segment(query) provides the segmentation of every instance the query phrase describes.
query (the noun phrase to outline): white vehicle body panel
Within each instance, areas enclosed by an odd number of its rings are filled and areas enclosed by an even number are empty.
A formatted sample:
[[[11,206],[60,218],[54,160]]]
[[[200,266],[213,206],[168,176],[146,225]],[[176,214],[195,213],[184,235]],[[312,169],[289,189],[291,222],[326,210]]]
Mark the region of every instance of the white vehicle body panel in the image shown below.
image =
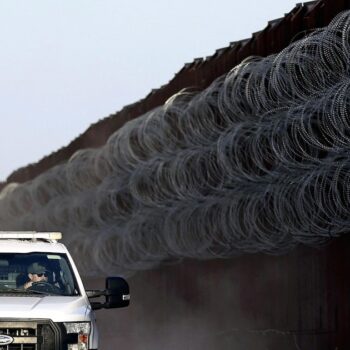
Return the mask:
[[[79,322],[90,321],[90,317],[91,309],[88,305],[85,297],[65,297],[43,296],[20,296],[16,295],[8,296],[0,296],[0,318],[21,318],[25,314],[26,318],[44,319],[48,317],[48,312],[50,315],[50,319],[55,322]]]

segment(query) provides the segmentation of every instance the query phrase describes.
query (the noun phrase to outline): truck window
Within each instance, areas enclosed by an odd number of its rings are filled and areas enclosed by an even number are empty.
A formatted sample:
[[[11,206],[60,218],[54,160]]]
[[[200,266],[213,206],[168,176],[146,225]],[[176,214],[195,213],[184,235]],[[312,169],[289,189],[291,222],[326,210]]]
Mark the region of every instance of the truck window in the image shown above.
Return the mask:
[[[44,294],[51,295],[70,296],[81,295],[73,272],[66,254],[46,253],[37,253],[0,253],[0,295],[6,293],[6,294],[17,293],[23,290],[23,293]]]

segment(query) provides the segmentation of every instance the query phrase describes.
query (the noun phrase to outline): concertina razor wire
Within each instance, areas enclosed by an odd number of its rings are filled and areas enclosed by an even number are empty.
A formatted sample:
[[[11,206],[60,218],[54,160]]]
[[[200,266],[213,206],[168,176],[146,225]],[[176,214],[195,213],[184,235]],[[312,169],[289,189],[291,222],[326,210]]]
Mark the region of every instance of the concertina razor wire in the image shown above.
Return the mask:
[[[0,226],[2,230],[63,231],[65,241],[85,275],[116,273],[126,274],[132,271],[152,268],[161,262],[171,262],[186,258],[205,259],[231,257],[245,253],[261,252],[271,254],[281,254],[300,244],[315,246],[326,243],[330,239],[348,231],[350,226],[350,80],[350,12],[346,11],[335,18],[328,27],[319,30],[290,45],[278,54],[265,57],[249,57],[201,93],[180,92],[159,107],[127,123],[113,134],[102,148],[79,150],[64,164],[58,165],[25,184],[9,184],[0,194]]]

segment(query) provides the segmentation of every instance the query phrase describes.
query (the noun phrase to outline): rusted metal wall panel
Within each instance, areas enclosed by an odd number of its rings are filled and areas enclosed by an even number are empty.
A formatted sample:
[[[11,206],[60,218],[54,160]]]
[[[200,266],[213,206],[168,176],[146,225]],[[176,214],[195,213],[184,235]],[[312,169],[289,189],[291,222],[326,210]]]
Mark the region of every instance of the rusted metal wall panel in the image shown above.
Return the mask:
[[[348,334],[350,327],[350,281],[348,277],[350,270],[350,237],[335,239],[330,245],[318,249],[299,247],[288,254],[281,256],[269,256],[260,254],[248,255],[228,260],[198,261],[185,261],[179,264],[139,273],[129,279],[132,296],[131,306],[125,310],[99,311],[97,315],[102,337],[102,350],[119,347],[135,350],[150,350],[159,349],[176,350],[180,349],[203,350],[244,350],[248,349],[261,350],[331,350],[348,350],[350,346],[350,338]],[[89,287],[103,287],[103,280],[88,279],[84,283]]]

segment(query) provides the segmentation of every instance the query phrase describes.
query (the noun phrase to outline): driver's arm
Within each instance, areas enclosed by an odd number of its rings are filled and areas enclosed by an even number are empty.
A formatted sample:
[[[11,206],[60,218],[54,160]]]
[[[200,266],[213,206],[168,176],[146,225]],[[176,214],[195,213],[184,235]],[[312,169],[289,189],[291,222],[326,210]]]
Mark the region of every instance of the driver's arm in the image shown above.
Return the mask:
[[[25,289],[27,289],[31,287],[33,283],[32,281],[29,281],[27,282],[23,285],[24,290]]]

